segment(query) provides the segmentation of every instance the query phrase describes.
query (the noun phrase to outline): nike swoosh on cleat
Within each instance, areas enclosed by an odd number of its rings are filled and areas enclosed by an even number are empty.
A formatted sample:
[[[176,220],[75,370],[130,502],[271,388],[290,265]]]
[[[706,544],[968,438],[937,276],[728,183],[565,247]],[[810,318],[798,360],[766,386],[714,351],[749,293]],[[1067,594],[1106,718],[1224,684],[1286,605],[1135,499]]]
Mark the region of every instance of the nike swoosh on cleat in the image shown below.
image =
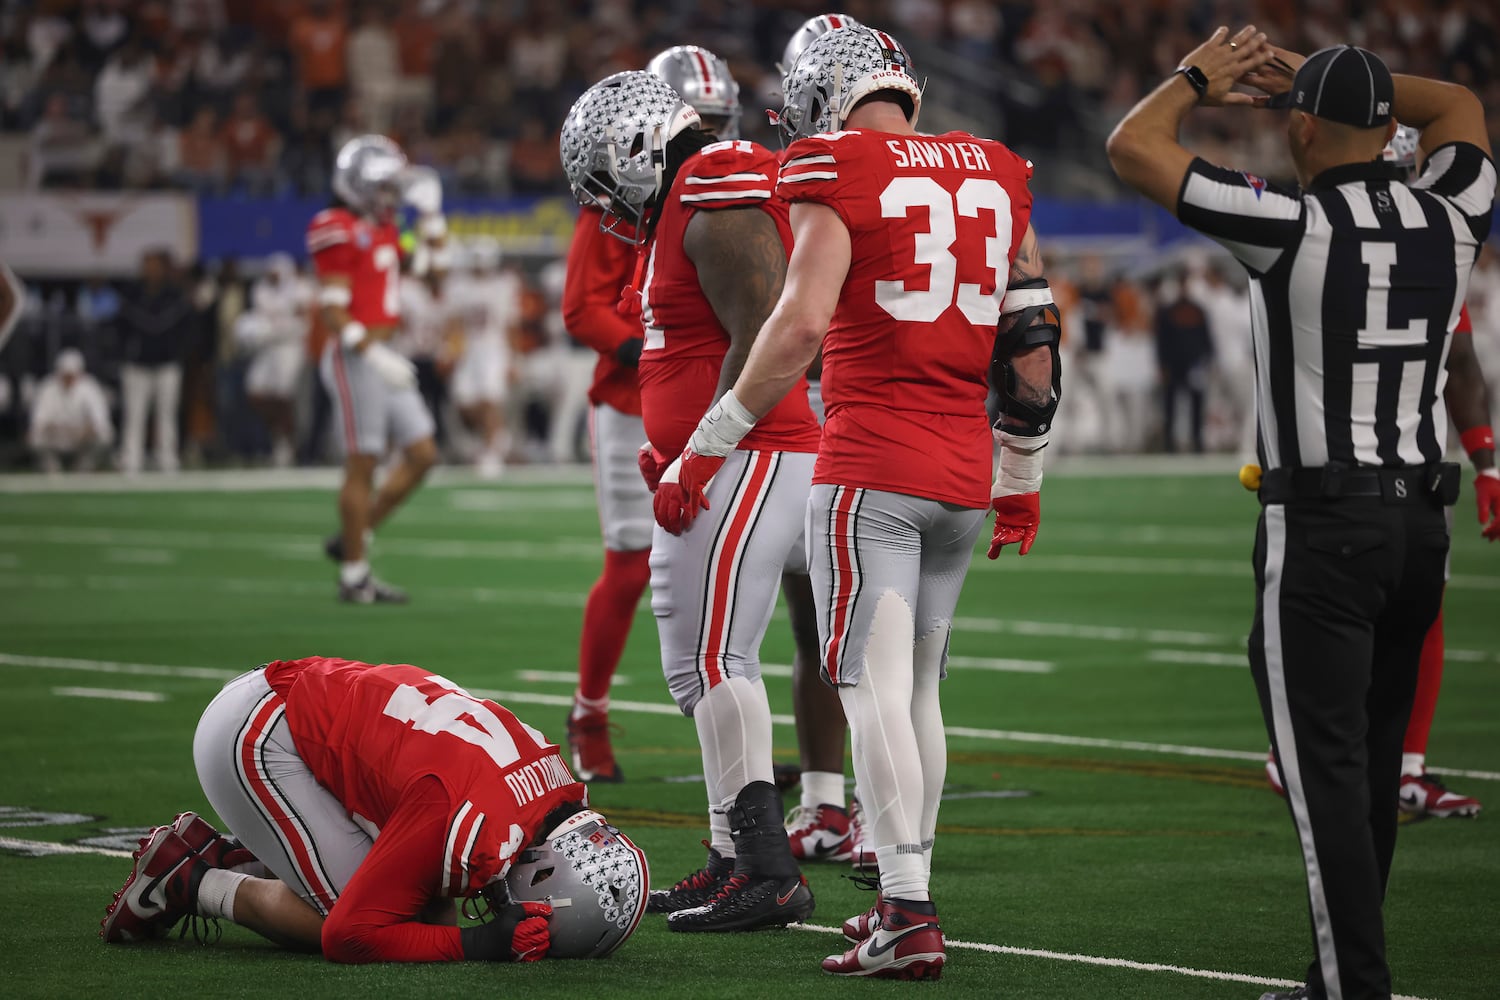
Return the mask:
[[[878,934],[872,937],[867,953],[872,957],[877,957],[889,951],[900,943],[906,937],[926,928],[937,926],[933,924],[923,923],[909,927],[893,937],[885,944],[878,943]]]
[[[778,906],[785,906],[791,899],[800,887],[800,883],[794,886],[784,894],[777,894],[776,901]]]

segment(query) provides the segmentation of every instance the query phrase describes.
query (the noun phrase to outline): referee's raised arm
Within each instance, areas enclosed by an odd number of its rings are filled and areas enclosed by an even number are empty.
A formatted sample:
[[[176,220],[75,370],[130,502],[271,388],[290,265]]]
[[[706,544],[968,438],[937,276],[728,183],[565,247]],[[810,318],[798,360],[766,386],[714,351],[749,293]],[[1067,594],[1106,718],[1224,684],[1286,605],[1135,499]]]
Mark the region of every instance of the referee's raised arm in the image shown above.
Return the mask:
[[[1194,106],[1254,106],[1255,97],[1232,89],[1240,80],[1257,72],[1275,57],[1265,35],[1248,25],[1230,37],[1229,30],[1220,26],[1209,39],[1184,58],[1176,71],[1132,109],[1110,135],[1105,148],[1115,171],[1124,182],[1176,214],[1178,195],[1194,156],[1178,142],[1182,122]]]

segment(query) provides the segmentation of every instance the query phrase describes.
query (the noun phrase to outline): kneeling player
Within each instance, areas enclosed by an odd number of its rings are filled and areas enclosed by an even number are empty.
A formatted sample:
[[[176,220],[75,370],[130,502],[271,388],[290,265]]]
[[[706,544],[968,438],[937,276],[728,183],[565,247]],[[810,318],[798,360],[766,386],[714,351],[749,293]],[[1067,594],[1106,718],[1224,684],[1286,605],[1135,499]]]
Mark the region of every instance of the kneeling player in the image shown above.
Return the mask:
[[[335,962],[480,960],[529,962],[545,957],[604,957],[633,933],[645,908],[649,874],[643,852],[587,805],[587,794],[549,740],[494,702],[477,699],[446,679],[411,665],[378,665],[318,657],[270,663],[231,681],[207,707],[196,731],[193,756],[204,792],[238,844],[188,812],[142,839],[132,872],[107,909],[100,936],[110,943],[159,938],[183,917],[227,918],[286,947],[318,951]],[[484,896],[493,919],[459,930],[452,899]],[[247,873],[263,866],[272,878]]]

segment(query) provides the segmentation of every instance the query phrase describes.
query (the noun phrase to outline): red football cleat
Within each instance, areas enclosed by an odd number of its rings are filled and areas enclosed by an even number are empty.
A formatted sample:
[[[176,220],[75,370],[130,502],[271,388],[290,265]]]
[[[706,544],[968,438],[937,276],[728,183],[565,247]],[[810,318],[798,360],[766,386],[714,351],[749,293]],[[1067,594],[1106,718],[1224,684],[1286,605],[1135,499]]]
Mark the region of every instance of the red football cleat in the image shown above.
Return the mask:
[[[608,716],[607,712],[588,712],[575,718],[570,712],[567,722],[567,739],[571,752],[574,773],[580,781],[587,783],[593,782],[614,783],[623,781],[624,777],[612,749]]]
[[[170,827],[211,869],[232,869],[257,861],[254,855],[236,841],[226,837],[195,813],[188,811],[177,815]]]
[[[1273,751],[1269,751],[1266,758],[1265,769],[1267,782],[1272,791],[1283,798],[1287,795],[1281,777],[1280,770]]]
[[[847,812],[842,808],[829,804],[822,804],[815,808],[799,805],[786,821],[786,829],[793,857],[799,861],[847,861],[851,858],[849,819]]]
[[[192,912],[197,882],[208,867],[170,826],[156,827],[144,840],[135,854],[131,873],[108,907],[101,923],[100,938],[110,943],[135,942],[162,936],[183,916]]]
[[[931,902],[882,898],[876,907],[878,920],[869,936],[841,955],[830,955],[821,962],[824,971],[835,975],[862,976],[907,980],[936,980],[940,978],[945,958],[945,946],[935,907]],[[863,920],[857,917],[845,925]]]
[[[1444,784],[1425,772],[1419,775],[1403,775],[1400,783],[1398,804],[1399,810],[1414,819],[1429,818],[1474,817],[1481,811],[1481,804],[1474,798],[1449,791]]]

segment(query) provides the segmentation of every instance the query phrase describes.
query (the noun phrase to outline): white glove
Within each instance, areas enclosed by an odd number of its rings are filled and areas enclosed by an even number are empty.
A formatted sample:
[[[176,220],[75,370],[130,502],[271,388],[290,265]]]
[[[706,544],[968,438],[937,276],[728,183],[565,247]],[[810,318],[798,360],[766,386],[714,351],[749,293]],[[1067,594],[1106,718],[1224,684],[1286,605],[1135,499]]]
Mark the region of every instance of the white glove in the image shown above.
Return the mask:
[[[435,169],[425,166],[415,166],[407,168],[403,190],[404,200],[421,216],[437,215],[441,213],[443,192],[440,177]]]
[[[409,360],[383,344],[377,342],[369,344],[363,353],[366,361],[375,371],[378,377],[390,388],[399,390],[413,388],[417,383],[417,373],[415,365]]]

